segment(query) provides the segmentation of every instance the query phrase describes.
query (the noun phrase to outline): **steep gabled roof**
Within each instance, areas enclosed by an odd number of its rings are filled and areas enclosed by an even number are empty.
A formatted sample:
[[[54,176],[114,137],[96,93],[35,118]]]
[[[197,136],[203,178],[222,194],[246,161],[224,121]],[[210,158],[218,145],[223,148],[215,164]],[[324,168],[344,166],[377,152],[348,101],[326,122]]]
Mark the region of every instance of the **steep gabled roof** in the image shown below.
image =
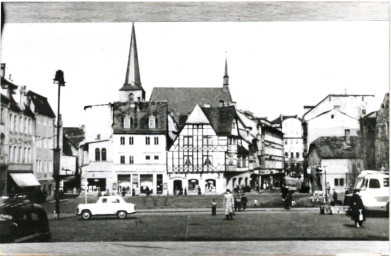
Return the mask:
[[[305,116],[315,108],[323,102],[329,97],[331,96],[332,97],[363,97],[361,96],[368,97],[374,97],[374,95],[358,94],[329,94],[314,106],[311,107],[307,112],[303,114],[303,120]]]
[[[226,107],[206,108],[202,108],[203,111],[207,117],[210,123],[217,135],[226,136],[231,134],[232,128],[232,124],[235,118],[237,117],[235,107],[233,106],[228,106]]]
[[[332,109],[321,113],[314,117],[306,121],[308,122],[314,119],[324,115],[331,112],[336,111],[337,111],[342,114],[346,116],[355,120],[359,120],[347,114],[340,110]]]
[[[114,130],[114,134],[161,134],[166,133],[168,129],[167,112],[167,102],[116,102],[113,104],[114,118],[113,128]],[[133,121],[132,125],[128,128],[124,128],[123,121],[125,117],[129,117]],[[150,128],[148,123],[148,119],[152,116],[156,118],[156,124],[155,128]]]
[[[168,109],[169,113],[173,111],[173,118],[178,124],[180,115],[187,115],[192,112],[192,111],[197,104],[201,106],[201,107],[208,103],[212,107],[219,107],[220,101],[224,101],[225,103],[232,102],[231,94],[228,88],[219,87],[219,88],[213,87],[203,88],[199,87],[195,88],[194,87],[186,88],[162,87],[155,87],[152,92],[150,99],[150,101],[167,101]]]
[[[35,107],[35,112],[50,117],[55,118],[56,116],[53,111],[47,99],[47,98],[32,91],[30,91],[26,94],[33,103]]]
[[[347,144],[344,136],[322,136],[313,141],[310,146],[309,153],[313,150],[317,152],[322,159],[356,159],[360,158],[359,148],[360,144],[359,137],[355,136],[350,136],[350,144]]]
[[[302,121],[302,118],[298,117],[298,115],[285,115],[287,116],[282,115],[278,117],[272,121],[270,122],[273,124],[279,124],[281,125],[283,121],[285,121],[287,119],[292,118],[296,119],[296,118],[300,121]]]
[[[9,88],[13,90],[18,88],[18,86],[9,81],[3,77],[1,77],[1,85],[3,89]]]

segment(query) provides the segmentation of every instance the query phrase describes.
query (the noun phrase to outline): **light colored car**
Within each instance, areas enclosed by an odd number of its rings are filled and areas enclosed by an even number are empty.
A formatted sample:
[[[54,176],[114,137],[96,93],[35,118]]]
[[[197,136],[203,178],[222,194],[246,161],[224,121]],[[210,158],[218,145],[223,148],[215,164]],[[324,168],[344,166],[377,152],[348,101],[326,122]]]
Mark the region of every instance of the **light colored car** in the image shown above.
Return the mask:
[[[81,216],[82,219],[87,220],[91,218],[91,216],[100,215],[116,215],[118,218],[123,219],[127,217],[127,214],[131,214],[135,213],[135,205],[131,203],[127,203],[124,199],[118,196],[101,196],[96,203],[88,204],[79,204],[77,207],[77,215]]]
[[[360,195],[362,199],[365,209],[369,210],[384,211],[389,211],[389,176],[386,172],[365,170],[360,173],[357,180],[354,188],[360,190]]]

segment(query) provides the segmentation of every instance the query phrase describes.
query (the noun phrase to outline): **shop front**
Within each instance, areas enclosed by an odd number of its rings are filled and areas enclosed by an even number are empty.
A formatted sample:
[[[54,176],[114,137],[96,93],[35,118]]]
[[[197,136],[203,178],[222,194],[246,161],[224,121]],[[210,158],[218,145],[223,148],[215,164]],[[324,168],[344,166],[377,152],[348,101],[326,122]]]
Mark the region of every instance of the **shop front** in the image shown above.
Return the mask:
[[[145,174],[139,173],[131,174],[117,174],[117,183],[113,183],[113,190],[119,194],[126,193],[124,194],[134,195],[163,194],[163,174]]]

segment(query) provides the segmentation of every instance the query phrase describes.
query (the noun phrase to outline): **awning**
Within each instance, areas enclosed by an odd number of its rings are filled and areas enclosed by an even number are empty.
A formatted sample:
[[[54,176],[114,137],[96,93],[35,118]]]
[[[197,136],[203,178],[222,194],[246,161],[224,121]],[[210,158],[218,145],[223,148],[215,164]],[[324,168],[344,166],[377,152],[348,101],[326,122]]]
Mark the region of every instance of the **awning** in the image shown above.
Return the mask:
[[[35,177],[33,173],[10,173],[10,174],[12,178],[19,187],[26,187],[39,186],[41,185]]]

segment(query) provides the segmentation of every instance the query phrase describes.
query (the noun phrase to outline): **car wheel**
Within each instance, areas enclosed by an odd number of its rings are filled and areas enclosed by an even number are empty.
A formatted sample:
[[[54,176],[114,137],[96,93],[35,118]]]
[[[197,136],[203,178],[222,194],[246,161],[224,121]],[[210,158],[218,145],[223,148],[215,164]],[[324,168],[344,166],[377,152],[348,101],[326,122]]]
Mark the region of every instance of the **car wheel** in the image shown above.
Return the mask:
[[[89,220],[91,217],[91,212],[88,210],[83,210],[81,215],[83,220]]]
[[[127,216],[127,212],[125,211],[120,211],[117,213],[117,217],[120,219],[125,219]]]

